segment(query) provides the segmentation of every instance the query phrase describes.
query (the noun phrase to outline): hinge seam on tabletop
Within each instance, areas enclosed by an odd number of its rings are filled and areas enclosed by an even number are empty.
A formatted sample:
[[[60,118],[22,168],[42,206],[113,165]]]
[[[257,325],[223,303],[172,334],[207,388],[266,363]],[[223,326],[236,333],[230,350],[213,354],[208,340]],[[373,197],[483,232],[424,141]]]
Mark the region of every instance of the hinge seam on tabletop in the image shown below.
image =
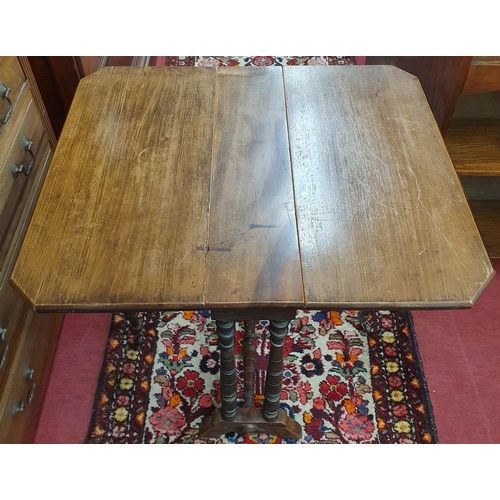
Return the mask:
[[[290,168],[290,172],[292,183],[293,204],[295,225],[297,238],[297,244],[299,252],[299,261],[301,277],[302,292],[303,294],[302,299],[304,304],[306,304],[306,297],[304,281],[302,261],[301,246],[298,219],[297,209],[295,188],[292,155],[290,136],[290,130],[288,120],[288,111],[286,90],[285,77],[285,68],[281,67],[282,77],[282,82],[283,98],[285,114],[285,124],[286,128],[288,152]]]

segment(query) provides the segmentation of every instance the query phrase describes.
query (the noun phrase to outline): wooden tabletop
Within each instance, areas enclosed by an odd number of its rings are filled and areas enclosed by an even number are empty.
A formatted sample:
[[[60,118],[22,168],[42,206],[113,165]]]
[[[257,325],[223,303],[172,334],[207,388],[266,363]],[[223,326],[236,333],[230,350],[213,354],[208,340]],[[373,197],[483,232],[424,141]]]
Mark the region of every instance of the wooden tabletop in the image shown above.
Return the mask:
[[[359,308],[439,308],[470,307],[494,274],[457,177],[417,78],[392,67],[375,66],[331,67],[107,68],[81,80],[10,282],[40,311],[69,311],[162,310],[258,307]]]

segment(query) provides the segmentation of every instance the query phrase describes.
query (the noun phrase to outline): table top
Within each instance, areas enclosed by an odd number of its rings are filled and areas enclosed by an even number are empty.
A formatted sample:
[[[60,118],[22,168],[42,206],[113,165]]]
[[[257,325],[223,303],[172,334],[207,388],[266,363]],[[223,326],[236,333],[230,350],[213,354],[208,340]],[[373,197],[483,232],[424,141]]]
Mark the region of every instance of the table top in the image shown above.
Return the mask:
[[[10,281],[37,311],[94,311],[269,307],[349,309],[441,308],[470,307],[494,274],[451,161],[417,78],[390,66],[324,66],[319,67],[107,68],[81,80]]]

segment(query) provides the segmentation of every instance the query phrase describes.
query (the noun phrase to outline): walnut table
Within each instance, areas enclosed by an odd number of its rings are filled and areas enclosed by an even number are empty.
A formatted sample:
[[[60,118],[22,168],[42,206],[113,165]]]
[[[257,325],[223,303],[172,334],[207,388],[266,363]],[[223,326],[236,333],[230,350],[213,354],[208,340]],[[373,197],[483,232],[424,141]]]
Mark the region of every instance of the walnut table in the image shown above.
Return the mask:
[[[372,309],[470,308],[494,274],[458,179],[417,78],[395,68],[380,66],[329,67],[153,68],[107,68],[81,80],[11,280],[36,311],[127,311],[134,327],[133,311],[208,309],[216,321],[221,353],[221,407],[203,422],[201,435],[210,436],[242,428],[276,432],[288,437],[300,438],[300,426],[281,411],[282,348],[289,324],[298,308],[362,310],[362,319]],[[247,391],[243,409],[237,403],[233,339],[236,321],[247,321],[247,339],[251,339],[254,320],[270,319],[271,345],[263,411],[249,406],[251,395]],[[245,387],[252,389],[252,352],[246,349]]]

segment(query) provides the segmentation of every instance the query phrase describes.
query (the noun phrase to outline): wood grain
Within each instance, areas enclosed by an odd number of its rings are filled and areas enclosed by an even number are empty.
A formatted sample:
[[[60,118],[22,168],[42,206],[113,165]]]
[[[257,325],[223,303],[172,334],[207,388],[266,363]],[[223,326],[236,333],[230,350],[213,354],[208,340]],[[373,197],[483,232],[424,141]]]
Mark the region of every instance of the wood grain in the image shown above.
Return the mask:
[[[467,119],[453,120],[446,137],[445,143],[456,170],[459,175],[482,176],[496,176],[500,175],[500,118],[494,119],[475,120]]]
[[[215,70],[188,68],[106,68],[83,79],[78,89],[31,224],[11,280],[36,305],[36,310],[92,310],[197,307],[204,305],[205,262],[206,254],[195,249],[208,246],[208,212],[215,81]]]
[[[463,176],[480,175],[492,176],[500,174],[500,92],[490,92],[488,93],[460,96],[447,134],[445,138],[445,143],[458,174]]]
[[[217,110],[214,137],[213,169],[211,193],[210,224],[206,301],[208,307],[247,307],[270,303],[297,306],[303,303],[303,295],[290,161],[281,68],[243,68],[220,68],[217,73]]]
[[[292,310],[297,307],[376,309],[470,307],[494,274],[452,164],[418,79],[393,67],[328,67],[238,68],[106,68],[81,81],[11,281],[38,311],[94,311],[209,308],[234,312],[239,308]]]
[[[284,68],[284,77],[304,287],[307,307],[354,308],[469,307],[494,274],[461,187],[417,78],[390,66],[351,67]]]
[[[500,56],[477,56],[472,59],[471,65],[462,91],[463,94],[470,94],[490,92],[500,90]]]
[[[469,71],[472,58],[459,56],[368,56],[365,64],[374,65],[393,65],[418,77],[443,137],[445,136],[458,98],[462,90]]]

